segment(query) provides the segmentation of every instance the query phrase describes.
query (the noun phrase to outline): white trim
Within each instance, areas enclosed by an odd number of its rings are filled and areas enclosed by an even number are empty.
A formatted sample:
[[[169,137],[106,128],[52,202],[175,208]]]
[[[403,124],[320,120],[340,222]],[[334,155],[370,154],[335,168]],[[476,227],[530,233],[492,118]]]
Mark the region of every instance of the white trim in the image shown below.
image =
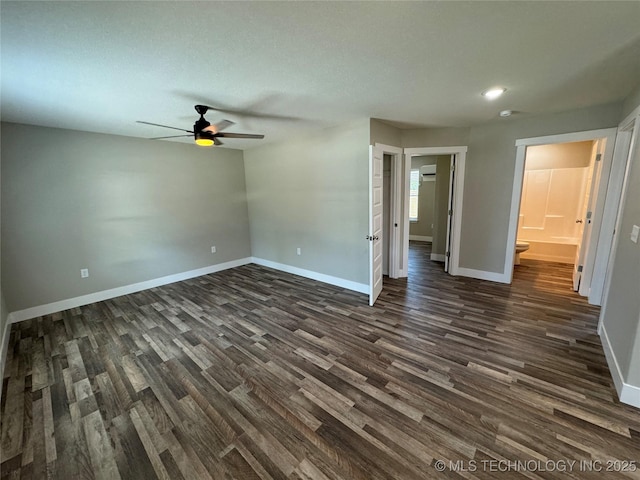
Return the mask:
[[[615,128],[608,128],[606,129],[602,129],[569,133],[565,134],[559,134],[539,137],[525,138],[516,140],[515,146],[530,146],[565,143],[595,140],[599,138],[608,137],[612,131],[615,132]]]
[[[434,261],[443,262],[445,261],[446,256],[443,254],[430,253],[430,260]]]
[[[428,242],[432,242],[433,241],[433,237],[431,236],[411,235],[409,235],[409,240],[420,241]]]
[[[638,105],[631,113],[627,115],[624,120],[621,121],[618,128],[627,129],[629,129],[634,121],[638,120],[637,119],[640,115],[640,105]]]
[[[328,275],[313,271],[300,268],[256,257],[251,257],[252,263],[288,273],[300,276],[336,286],[368,295],[370,292],[370,284],[360,283]]]
[[[503,283],[512,283],[513,270],[516,246],[516,239],[521,197],[524,178],[524,174],[526,151],[526,147],[522,146],[517,146],[516,155],[514,177],[514,181],[512,191],[511,205],[509,219],[509,225],[507,239],[507,246],[505,254],[505,260],[503,278]]]
[[[639,408],[640,408],[640,387],[633,385],[624,382],[624,378],[609,340],[605,327],[601,326],[599,330],[601,341],[607,362],[620,402]]]
[[[521,139],[516,140],[516,154],[511,203],[504,268],[500,282],[505,283],[511,283],[513,275],[515,247],[524,174],[526,155],[526,147],[531,146],[593,140],[597,140],[601,138],[607,138],[607,143],[602,161],[611,166],[614,142],[616,134],[616,128],[603,129]],[[602,233],[603,225],[594,223],[593,234],[593,244],[596,248],[594,262],[599,262],[602,255],[608,256],[608,251],[604,253],[604,248],[597,240]],[[608,199],[610,193],[604,191],[608,183],[610,170],[603,169],[603,173],[598,192],[598,209],[601,213],[604,206],[599,202]],[[598,215],[600,220],[596,217],[596,221],[602,220],[602,215]],[[607,166],[603,162],[603,167]]]
[[[2,333],[0,346],[0,374],[4,379],[4,372],[6,359],[8,351],[8,344],[10,336],[11,322],[8,316],[4,329],[3,329]],[[2,396],[3,382],[0,385],[0,397]]]
[[[491,281],[501,283],[509,283],[504,281],[504,277],[503,273],[496,272],[492,272],[458,267],[456,275],[468,277],[483,280]]]
[[[392,146],[384,144],[378,143],[374,143],[375,148],[381,148],[383,151],[383,153],[391,155],[396,154],[402,154],[404,150],[400,147]]]
[[[21,310],[10,313],[9,318],[10,322],[13,323],[74,308],[85,305],[106,300],[152,288],[169,284],[212,273],[244,265],[251,263],[251,257],[244,258],[222,263],[202,268],[179,273],[124,286],[93,293]]]
[[[452,208],[453,212],[451,237],[450,261],[449,272],[453,275],[464,275],[460,270],[459,259],[460,261],[460,248],[462,224],[463,198],[466,161],[466,155],[467,147],[459,147],[462,149],[456,153],[455,163],[454,181],[453,186]]]

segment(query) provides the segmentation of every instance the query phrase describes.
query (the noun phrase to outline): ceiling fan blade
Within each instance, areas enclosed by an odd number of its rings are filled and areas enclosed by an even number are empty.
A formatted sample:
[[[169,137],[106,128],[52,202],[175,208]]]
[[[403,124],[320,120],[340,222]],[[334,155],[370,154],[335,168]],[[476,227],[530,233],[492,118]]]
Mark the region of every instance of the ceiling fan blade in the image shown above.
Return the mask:
[[[159,124],[142,121],[136,121],[136,123],[146,124],[148,125],[157,126],[165,128],[168,128],[185,132],[190,133],[195,133],[192,131],[181,128],[173,127]]]
[[[301,120],[299,117],[262,113],[250,107],[247,109],[235,109],[224,106],[217,107],[213,107],[209,105],[202,105],[202,107],[206,107],[208,110],[235,115],[242,117],[248,117],[261,118],[266,120],[283,121],[297,121]]]
[[[222,121],[204,128],[202,131],[205,131],[213,133],[217,133],[229,127],[230,126],[235,124],[235,122],[228,120],[222,120]]]
[[[166,136],[160,137],[148,138],[151,140],[155,140],[171,138],[191,137],[193,137],[194,136],[190,134],[191,135],[182,135]]]
[[[223,142],[218,139],[218,137],[213,137],[214,145],[219,146],[224,144]]]
[[[222,132],[215,135],[219,137],[231,138],[254,139],[263,139],[265,135],[257,134],[248,134],[238,133],[226,132]]]

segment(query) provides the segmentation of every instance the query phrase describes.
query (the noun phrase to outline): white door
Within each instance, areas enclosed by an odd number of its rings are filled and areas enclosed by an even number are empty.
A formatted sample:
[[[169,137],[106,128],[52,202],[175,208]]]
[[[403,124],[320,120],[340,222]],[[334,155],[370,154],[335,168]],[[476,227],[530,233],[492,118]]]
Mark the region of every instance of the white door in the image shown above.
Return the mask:
[[[454,196],[454,187],[455,165],[455,155],[451,155],[449,187],[448,196],[447,225],[446,239],[445,262],[444,271],[449,273],[449,269],[451,250],[451,240],[452,224],[454,204],[453,200]]]
[[[582,233],[580,242],[577,246],[573,274],[573,287],[574,291],[580,290],[580,294],[585,296],[588,295],[589,285],[581,285],[583,271],[587,254],[589,250],[593,223],[593,214],[597,199],[598,187],[601,175],[601,161],[604,151],[604,140],[595,141],[590,164],[594,166],[591,171],[591,178],[587,187],[587,197],[584,202],[584,206],[581,218],[575,220],[582,225]]]
[[[382,245],[383,229],[383,151],[379,148],[370,146],[369,181],[369,233],[367,236],[370,246],[369,250],[370,264],[370,305],[373,305],[381,292],[383,283],[383,266]]]

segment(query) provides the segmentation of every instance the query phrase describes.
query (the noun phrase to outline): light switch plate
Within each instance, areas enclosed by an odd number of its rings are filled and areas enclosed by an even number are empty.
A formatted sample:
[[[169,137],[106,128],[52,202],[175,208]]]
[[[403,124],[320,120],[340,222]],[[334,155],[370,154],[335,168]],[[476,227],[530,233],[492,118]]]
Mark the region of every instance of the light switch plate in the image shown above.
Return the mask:
[[[635,224],[632,228],[631,237],[631,241],[635,243],[638,243],[638,239],[640,232],[640,226],[636,225]]]

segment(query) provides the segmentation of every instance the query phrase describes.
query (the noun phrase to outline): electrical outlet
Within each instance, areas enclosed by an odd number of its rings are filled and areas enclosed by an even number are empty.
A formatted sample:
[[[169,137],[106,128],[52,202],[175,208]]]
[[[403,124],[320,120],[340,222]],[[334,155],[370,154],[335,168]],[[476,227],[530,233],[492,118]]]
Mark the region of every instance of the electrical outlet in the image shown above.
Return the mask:
[[[81,269],[80,274],[81,274],[81,278],[85,278],[89,277],[89,270],[87,269]]]
[[[635,243],[638,243],[638,239],[640,232],[640,227],[637,225],[633,225],[631,235],[631,241]]]
[[[215,246],[212,246],[211,249],[211,253],[216,253],[216,251],[217,251]]]
[[[301,249],[299,246],[297,249],[297,255],[301,255]]]

